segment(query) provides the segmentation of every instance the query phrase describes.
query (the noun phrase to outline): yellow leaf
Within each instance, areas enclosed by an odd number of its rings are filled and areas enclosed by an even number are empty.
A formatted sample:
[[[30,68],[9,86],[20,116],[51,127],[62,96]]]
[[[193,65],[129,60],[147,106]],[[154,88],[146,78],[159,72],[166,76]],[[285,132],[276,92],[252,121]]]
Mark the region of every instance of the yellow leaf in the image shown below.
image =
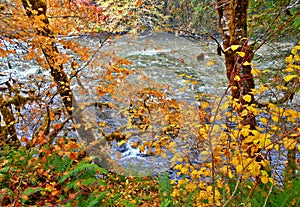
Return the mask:
[[[261,73],[262,72],[258,69],[252,69],[251,72],[253,75],[257,75]]]
[[[300,43],[298,43],[299,45],[294,47],[291,52],[293,55],[296,55],[298,50],[300,50]]]
[[[248,168],[251,174],[251,175],[256,176],[258,176],[260,173],[260,168],[261,168],[260,164],[259,164],[255,161],[251,163]]]
[[[228,173],[228,177],[231,179],[235,176],[233,174],[230,170]]]
[[[276,181],[272,178],[269,178],[269,182],[273,184],[274,185],[276,185]]]
[[[297,142],[295,139],[284,138],[284,143],[283,143],[285,148],[289,150],[291,150],[295,149]]]
[[[123,140],[119,142],[118,145],[119,146],[121,146],[127,142],[124,140]]]
[[[293,63],[293,56],[291,55],[287,57],[285,61],[288,63]]]
[[[245,66],[247,66],[251,64],[247,61],[246,61],[242,64]]]
[[[206,101],[202,101],[204,102],[201,102],[201,108],[204,109],[205,109],[211,106],[212,105],[208,102]]]
[[[144,145],[140,145],[139,148],[140,152],[144,152],[145,148],[145,146]]]
[[[172,193],[171,194],[172,197],[176,197],[180,195],[180,193],[178,189],[174,189]]]
[[[272,109],[276,109],[277,111],[277,109],[276,105],[272,103],[268,103],[268,107]]]
[[[260,132],[256,130],[251,130],[251,132],[255,138],[258,138],[260,136]]]
[[[265,167],[270,163],[266,160],[263,160],[260,162],[263,167]],[[261,174],[266,173],[266,175],[268,175],[266,171],[262,170],[261,172],[263,173]]]
[[[195,183],[188,183],[190,184],[186,185],[186,188],[187,192],[193,192],[196,188],[197,187]]]
[[[236,75],[234,79],[236,81],[240,81],[240,76],[238,75]]]
[[[268,119],[264,118],[260,118],[259,120],[265,125],[269,124],[268,123]]]
[[[241,114],[242,118],[243,117],[248,115],[248,110],[243,110]]]
[[[38,13],[38,11],[36,10],[32,10],[32,13],[35,15],[39,14]]]
[[[278,116],[272,116],[272,120],[277,123],[278,123],[279,119]]]
[[[236,168],[236,170],[238,174],[242,174],[243,170],[243,169],[242,165],[239,164]]]
[[[181,173],[187,175],[189,171],[187,167],[185,166],[181,168]]]
[[[206,63],[207,68],[208,67],[215,64],[214,60],[212,58],[210,61]]]
[[[287,83],[288,82],[294,78],[298,76],[296,75],[286,75],[288,76],[284,77],[284,79]]]
[[[264,184],[268,183],[269,179],[267,176],[262,176],[261,178],[261,182]]]
[[[252,98],[251,95],[247,95],[249,94],[245,95],[244,94],[243,99],[247,102],[251,102]]]
[[[234,51],[238,49],[240,46],[241,45],[232,45],[230,48]]]
[[[180,170],[182,168],[182,164],[176,164],[174,167],[175,170]]]
[[[237,53],[240,57],[244,57],[245,56],[245,52],[237,52]]]
[[[293,72],[294,70],[293,66],[292,68],[291,65],[288,65],[285,70],[287,72]]]

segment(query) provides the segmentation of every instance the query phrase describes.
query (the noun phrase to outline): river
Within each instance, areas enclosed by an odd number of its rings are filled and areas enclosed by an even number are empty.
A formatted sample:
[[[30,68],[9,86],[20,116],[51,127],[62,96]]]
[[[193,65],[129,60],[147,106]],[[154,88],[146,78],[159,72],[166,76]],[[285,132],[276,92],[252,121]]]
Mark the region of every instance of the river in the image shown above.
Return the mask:
[[[199,159],[205,158],[194,145],[197,138],[199,117],[199,105],[201,101],[206,101],[211,104],[216,104],[215,100],[225,94],[227,86],[227,80],[225,73],[224,57],[216,54],[217,46],[215,42],[207,39],[196,40],[191,38],[179,37],[169,33],[145,32],[139,35],[126,35],[111,39],[95,54],[87,66],[80,72],[79,77],[81,83],[89,92],[84,95],[80,92],[80,86],[74,78],[71,84],[77,98],[83,102],[93,102],[112,103],[111,108],[88,108],[86,111],[91,124],[99,138],[102,138],[100,128],[107,134],[117,131],[123,133],[127,138],[127,142],[112,140],[107,149],[111,157],[119,162],[126,169],[126,174],[156,174],[170,169],[172,165],[183,158],[187,154],[194,153],[197,158],[194,162],[200,162]],[[284,58],[289,52],[293,45],[289,43],[280,44],[275,47],[271,44],[263,47],[257,53],[255,61],[257,68],[264,69],[271,67],[282,67]],[[14,70],[7,68],[4,58],[1,63],[1,74],[9,74],[25,84],[32,75],[41,74],[51,80],[47,71],[40,71],[39,67],[27,62],[22,62],[19,58],[10,55]],[[99,46],[100,38],[87,36],[71,38],[81,45],[86,46],[94,50]],[[114,65],[117,61],[124,61],[119,67],[124,67],[131,72],[125,75],[115,71],[110,71],[110,75],[117,77],[112,81],[102,81],[108,74],[107,69]],[[99,98],[99,85],[112,84],[113,90]],[[77,56],[73,54],[73,60],[83,64]],[[25,52],[19,48],[16,53],[20,56]],[[1,82],[6,81],[8,76],[1,76]],[[138,116],[131,115],[130,110],[137,112]],[[125,59],[133,64],[126,65]],[[173,116],[171,122],[169,113]],[[66,67],[67,72],[71,67]],[[295,100],[300,100],[296,95]],[[201,149],[205,150],[205,145]],[[156,153],[160,152],[162,156]],[[172,159],[175,155],[176,159]]]

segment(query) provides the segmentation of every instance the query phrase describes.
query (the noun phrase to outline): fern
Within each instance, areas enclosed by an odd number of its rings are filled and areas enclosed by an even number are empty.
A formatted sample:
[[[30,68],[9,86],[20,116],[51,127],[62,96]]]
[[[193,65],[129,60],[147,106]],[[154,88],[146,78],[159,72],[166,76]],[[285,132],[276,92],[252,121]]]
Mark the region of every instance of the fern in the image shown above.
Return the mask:
[[[163,207],[167,207],[171,206],[172,203],[171,200],[167,199],[164,199],[160,206]]]
[[[106,192],[101,192],[99,195],[94,193],[89,195],[87,199],[85,199],[81,194],[77,199],[77,206],[87,207],[102,206],[100,205],[102,200],[106,197]]]
[[[90,207],[94,206],[98,206],[99,202],[100,204],[101,202],[106,196],[106,192],[101,192],[100,194],[95,197],[94,196],[94,195],[89,196],[89,197],[86,203],[86,206]]]
[[[85,179],[81,182],[82,185],[87,186],[94,184],[94,183],[98,181],[97,180],[94,176],[93,178],[89,178]]]
[[[77,199],[78,203],[77,201],[77,206],[82,207],[86,206],[85,205],[85,204],[82,194],[80,194]]]
[[[46,158],[49,160],[48,163],[49,168],[51,164],[54,166],[54,170],[59,172],[61,174],[67,170],[72,166],[73,162],[73,160],[72,160],[68,157],[62,157],[55,153],[53,157],[53,158],[49,156]]]
[[[76,169],[71,170],[64,176],[60,179],[58,183],[60,184],[64,182],[66,180],[74,176],[74,175],[78,175],[82,173],[84,173],[83,177],[90,176],[95,176],[98,170],[99,171],[102,173],[106,174],[107,172],[106,170],[98,166],[99,165],[84,162],[83,163],[79,163],[75,168]]]
[[[300,180],[294,180],[290,186],[285,188],[284,191],[279,191],[273,194],[270,199],[271,203],[270,205],[274,206],[275,207],[284,207],[289,205],[290,206],[300,206],[300,198],[299,200],[300,194]]]
[[[78,181],[72,181],[68,183],[66,187],[67,187],[67,189],[71,190],[72,189],[79,190],[79,188],[76,183]]]
[[[170,195],[170,194],[172,191],[172,187],[170,178],[168,177],[168,173],[166,172],[162,175],[160,175],[158,179],[159,183],[159,188],[160,196],[164,197],[164,199],[167,198],[171,198]]]
[[[7,166],[5,167],[1,169],[0,168],[0,173],[6,173],[10,170],[11,170],[15,171],[9,166]]]
[[[24,192],[23,190],[23,195],[29,196],[36,193],[41,191],[45,189],[42,188],[27,188]]]
[[[107,184],[102,180],[98,179],[97,182],[98,186],[105,186]]]
[[[136,207],[136,205],[127,200],[125,200],[121,202],[125,207]]]

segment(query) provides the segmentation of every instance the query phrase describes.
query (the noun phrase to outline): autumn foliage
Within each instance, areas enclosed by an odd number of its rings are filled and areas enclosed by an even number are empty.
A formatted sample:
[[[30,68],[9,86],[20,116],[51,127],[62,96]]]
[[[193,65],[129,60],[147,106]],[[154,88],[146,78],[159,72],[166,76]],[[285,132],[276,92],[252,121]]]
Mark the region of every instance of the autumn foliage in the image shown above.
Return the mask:
[[[281,9],[268,28],[262,36],[260,30],[249,29],[248,1],[235,5],[236,1],[217,1],[217,9],[211,17],[215,24],[218,11],[220,32],[223,39],[223,45],[207,29],[202,35],[213,39],[219,52],[224,54],[228,84],[222,96],[218,97],[203,93],[195,93],[193,104],[174,98],[169,86],[154,82],[149,88],[141,84],[133,85],[129,79],[137,76],[141,82],[150,80],[127,59],[119,56],[116,51],[101,51],[105,44],[111,44],[122,35],[133,37],[143,30],[162,31],[171,31],[177,34],[195,35],[196,15],[208,10],[210,4],[198,1],[161,1],[121,0],[113,1],[15,0],[0,3],[0,91],[0,202],[2,206],[198,206],[300,206],[299,158],[300,114],[299,106],[300,42],[296,43],[287,53],[281,68],[259,68],[253,62],[259,49],[274,39],[283,29],[292,30],[299,27],[299,14],[296,3],[284,1]],[[112,146],[120,147],[127,144],[145,157],[150,156],[161,159],[169,159],[166,172],[143,175],[125,174],[117,159],[112,159],[108,153]],[[108,120],[96,118],[95,114],[101,115],[110,110],[117,110],[116,115],[126,121],[116,130],[110,129]],[[88,36],[99,41],[98,47],[92,48],[82,42],[81,36]],[[195,86],[198,80],[191,80],[190,74],[178,74]],[[260,21],[264,18],[251,10],[252,21]],[[262,1],[250,1],[251,8],[264,6]],[[253,43],[251,37],[262,37]],[[129,142],[133,137],[139,137],[137,141]],[[290,15],[280,18],[284,11]],[[267,12],[273,5],[265,5]],[[215,61],[211,60],[206,65],[213,65]]]

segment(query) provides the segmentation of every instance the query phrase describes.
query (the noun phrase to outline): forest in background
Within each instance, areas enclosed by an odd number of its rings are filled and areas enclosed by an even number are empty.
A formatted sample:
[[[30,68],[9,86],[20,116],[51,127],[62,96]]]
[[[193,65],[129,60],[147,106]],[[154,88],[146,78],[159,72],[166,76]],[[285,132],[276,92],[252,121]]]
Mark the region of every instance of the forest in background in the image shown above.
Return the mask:
[[[257,1],[229,0],[206,1],[192,0],[166,0],[162,1],[122,0],[81,1],[57,0],[9,0],[0,2],[0,81],[1,94],[0,99],[0,202],[2,206],[210,206],[298,206],[300,189],[299,170],[300,132],[299,121],[300,39],[299,35],[300,23],[299,0]],[[207,98],[208,94],[198,94],[194,100],[199,102],[198,112],[184,113],[187,108],[177,100],[169,99],[164,91],[148,88],[137,92],[138,101],[134,100],[121,111],[128,121],[121,130],[106,133],[106,120],[96,123],[97,134],[94,129],[93,120],[86,119],[84,110],[91,105],[80,102],[71,85],[75,81],[81,87],[80,96],[95,96],[94,104],[101,113],[104,109],[116,107],[113,102],[101,102],[108,95],[116,99],[127,99],[116,93],[118,89],[134,71],[127,68],[133,63],[113,53],[102,53],[103,60],[109,59],[108,64],[94,58],[95,54],[101,53],[104,46],[124,35],[134,38],[145,31],[168,32],[200,41],[209,39],[216,44],[216,54],[224,57],[228,86],[221,97]],[[152,141],[133,143],[134,147],[147,154],[147,149],[157,156],[166,157],[165,150],[176,149],[178,134],[187,129],[192,129],[196,139],[193,147],[205,158],[198,164],[193,163],[189,154],[179,159],[174,151],[172,170],[177,173],[178,179],[169,176],[168,172],[153,176],[126,176],[114,170],[121,166],[106,153],[107,147],[114,143],[120,146],[129,140],[133,129],[140,134],[145,134],[154,129],[154,122],[164,127]],[[266,44],[287,43],[295,44],[287,54],[281,54],[285,59],[280,68],[257,68],[253,62],[271,56],[273,52],[257,57],[256,52]],[[98,84],[94,93],[87,91],[89,86],[81,83],[81,78],[95,68],[99,68]],[[89,48],[73,40],[73,36],[91,36],[99,41],[98,48]],[[10,71],[18,70],[26,72],[33,69],[36,64],[41,70],[23,79]]]

